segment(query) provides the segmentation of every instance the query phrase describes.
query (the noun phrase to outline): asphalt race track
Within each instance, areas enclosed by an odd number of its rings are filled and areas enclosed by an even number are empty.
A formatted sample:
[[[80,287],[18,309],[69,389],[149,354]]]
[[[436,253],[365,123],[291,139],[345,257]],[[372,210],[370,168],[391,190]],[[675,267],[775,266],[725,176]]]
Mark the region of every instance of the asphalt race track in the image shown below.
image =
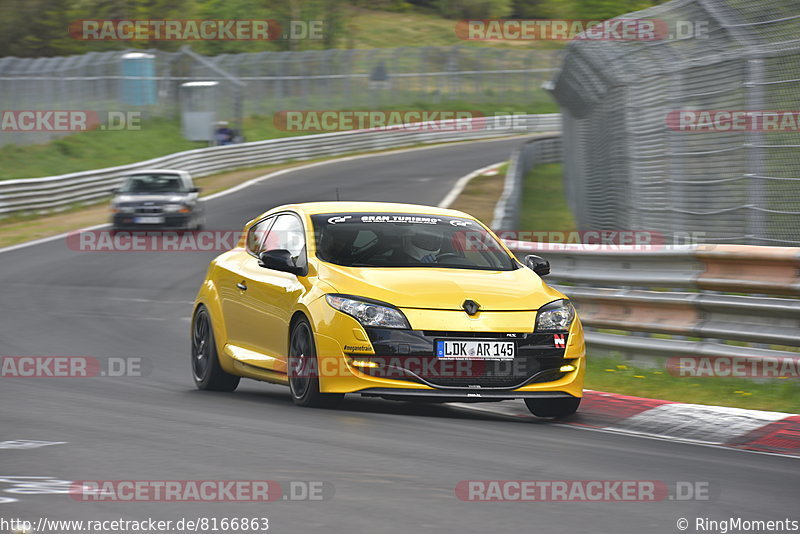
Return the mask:
[[[64,443],[34,448],[0,448],[0,502],[0,518],[92,519],[269,518],[270,532],[381,533],[609,533],[678,532],[677,520],[687,518],[694,533],[694,518],[765,520],[796,518],[800,489],[797,459],[583,430],[536,420],[517,420],[446,406],[429,406],[349,397],[339,411],[296,408],[284,388],[244,380],[235,394],[198,392],[191,381],[189,362],[189,316],[193,299],[213,253],[93,253],[70,250],[62,239],[0,254],[0,354],[7,356],[91,356],[97,358],[143,358],[146,377],[1,378],[2,440],[39,440]],[[342,199],[438,203],[461,175],[506,158],[519,139],[462,144],[345,161],[292,172],[208,202],[207,228],[237,230],[250,218],[276,205],[290,202],[335,199],[337,187]],[[324,500],[253,503],[82,502],[64,493],[69,485],[53,481],[102,480],[187,480],[323,481],[327,489]],[[707,500],[643,502],[463,502],[453,491],[460,480],[646,480],[708,483],[711,492]],[[45,477],[33,485],[14,477]]]

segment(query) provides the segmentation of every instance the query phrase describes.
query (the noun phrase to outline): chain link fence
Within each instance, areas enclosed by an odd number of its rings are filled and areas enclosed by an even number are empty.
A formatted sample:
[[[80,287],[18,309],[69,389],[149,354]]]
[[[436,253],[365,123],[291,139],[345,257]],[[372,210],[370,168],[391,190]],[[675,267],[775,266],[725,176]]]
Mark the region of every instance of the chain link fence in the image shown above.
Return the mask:
[[[725,111],[795,111],[800,110],[800,6],[796,0],[675,0],[622,18],[661,20],[672,33],[665,39],[645,41],[577,41],[570,43],[559,71],[549,86],[560,105],[563,119],[565,190],[581,229],[643,229],[662,232],[680,239],[689,232],[704,232],[706,241],[774,245],[800,246],[800,135],[797,128],[766,130],[758,127],[724,128],[732,122],[716,122],[708,129],[675,128],[680,111],[690,111],[700,118],[703,110]]]
[[[187,82],[216,81],[211,98],[218,118],[236,123],[244,116],[270,116],[277,111],[311,109],[369,109],[428,106],[444,102],[463,101],[466,106],[484,103],[522,105],[530,112],[539,112],[553,101],[541,86],[555,71],[558,52],[551,50],[520,50],[455,46],[382,49],[339,49],[320,51],[268,52],[202,57],[185,48],[182,52],[135,51],[91,53],[79,56],[29,59],[0,58],[0,110],[91,110],[103,116],[109,112],[139,111],[144,118],[177,116],[188,96],[180,87]],[[0,144],[45,143],[59,133],[0,131]]]

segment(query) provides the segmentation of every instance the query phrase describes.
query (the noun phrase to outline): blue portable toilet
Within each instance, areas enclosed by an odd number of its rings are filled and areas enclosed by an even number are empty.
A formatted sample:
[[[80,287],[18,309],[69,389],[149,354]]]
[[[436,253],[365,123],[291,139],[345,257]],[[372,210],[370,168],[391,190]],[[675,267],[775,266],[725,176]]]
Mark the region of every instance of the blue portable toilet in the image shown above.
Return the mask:
[[[155,55],[141,52],[130,52],[122,55],[121,60],[120,98],[123,103],[136,106],[153,105],[157,103],[157,81],[155,77]]]

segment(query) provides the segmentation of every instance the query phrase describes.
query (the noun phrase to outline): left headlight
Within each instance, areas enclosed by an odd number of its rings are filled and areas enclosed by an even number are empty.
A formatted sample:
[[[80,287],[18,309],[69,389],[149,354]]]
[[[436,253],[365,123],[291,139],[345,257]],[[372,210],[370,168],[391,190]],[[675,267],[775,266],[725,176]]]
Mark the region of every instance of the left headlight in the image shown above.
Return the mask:
[[[135,208],[131,206],[120,205],[116,203],[112,202],[110,206],[110,210],[114,213],[133,213],[135,210]]]
[[[351,316],[358,320],[363,326],[387,328],[409,329],[410,325],[404,315],[398,310],[389,306],[363,300],[359,300],[338,295],[332,294],[326,294],[326,300],[331,307]]]
[[[535,331],[539,332],[546,331],[564,331],[569,329],[576,315],[574,308],[568,299],[562,299],[548,304],[539,309],[537,315]]]

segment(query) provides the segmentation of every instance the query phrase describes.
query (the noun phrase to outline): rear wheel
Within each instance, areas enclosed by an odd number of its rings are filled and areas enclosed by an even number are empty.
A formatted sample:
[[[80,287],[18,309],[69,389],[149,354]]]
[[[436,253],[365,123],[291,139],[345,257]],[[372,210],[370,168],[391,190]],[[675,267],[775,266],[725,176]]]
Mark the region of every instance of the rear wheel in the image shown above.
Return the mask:
[[[320,391],[316,350],[310,323],[303,317],[294,324],[290,336],[288,365],[289,371],[289,384],[293,402],[298,406],[326,408],[336,408],[344,398],[344,394],[321,393]]]
[[[239,383],[240,377],[225,372],[220,365],[209,314],[206,308],[202,306],[196,311],[192,324],[192,347],[191,362],[194,381],[198,389],[230,392],[235,390]]]
[[[581,398],[525,398],[525,403],[529,410],[536,416],[541,417],[562,418],[574,414],[577,410],[581,402]]]

